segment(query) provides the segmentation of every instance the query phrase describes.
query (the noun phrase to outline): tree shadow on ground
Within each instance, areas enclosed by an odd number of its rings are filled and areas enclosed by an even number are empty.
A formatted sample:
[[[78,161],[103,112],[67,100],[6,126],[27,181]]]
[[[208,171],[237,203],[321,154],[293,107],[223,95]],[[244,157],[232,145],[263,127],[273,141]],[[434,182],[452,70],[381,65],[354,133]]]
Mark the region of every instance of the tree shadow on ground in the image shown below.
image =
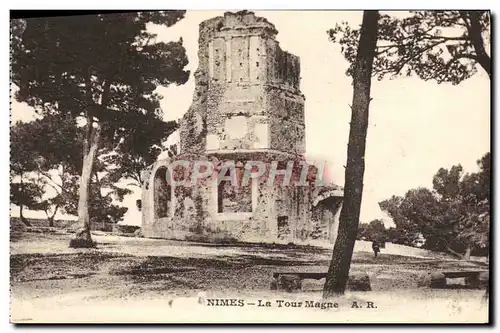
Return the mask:
[[[192,243],[198,246],[214,248],[240,248],[246,250],[253,251],[282,250],[289,250],[298,251],[306,253],[330,253],[331,250],[315,246],[309,245],[300,245],[291,243],[287,244],[269,243],[255,243],[243,242],[221,243],[203,243]],[[332,248],[333,250],[333,243]]]
[[[105,253],[97,251],[91,251],[93,252],[57,254],[18,254],[10,256],[10,266],[11,280],[20,280],[25,281],[49,279],[53,279],[57,276],[61,278],[62,276],[82,277],[94,274],[98,272],[102,269],[102,265],[117,258],[124,261],[133,259],[133,256],[119,254]]]
[[[238,269],[256,266],[300,266],[317,264],[317,262],[311,261],[308,262],[296,260],[270,258],[266,258],[255,255],[240,255],[236,256],[219,256],[215,259],[196,258],[186,257],[187,258],[164,256],[149,256],[139,263],[132,263],[111,272],[116,275],[137,275],[143,273],[174,273],[180,270],[199,270],[211,268],[216,269]]]
[[[149,256],[139,262],[135,261],[121,266],[109,273],[140,285],[142,290],[174,289],[181,289],[187,286],[192,289],[237,289],[241,288],[256,289],[268,288],[272,277],[272,272],[280,267],[300,267],[314,265],[325,265],[327,262],[304,261],[284,259],[266,258],[255,255],[240,255],[236,256],[220,256],[214,259],[196,258],[185,258],[162,256]]]

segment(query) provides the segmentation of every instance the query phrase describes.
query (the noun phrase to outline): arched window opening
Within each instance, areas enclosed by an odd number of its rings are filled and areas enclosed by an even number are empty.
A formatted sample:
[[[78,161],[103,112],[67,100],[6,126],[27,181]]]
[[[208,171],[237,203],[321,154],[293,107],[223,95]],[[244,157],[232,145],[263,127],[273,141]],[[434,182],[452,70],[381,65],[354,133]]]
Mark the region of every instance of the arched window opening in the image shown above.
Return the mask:
[[[230,180],[223,180],[219,182],[217,190],[217,199],[218,213],[239,213],[246,212],[244,213],[252,212],[252,181],[249,182],[243,186],[242,181],[243,169],[237,167],[236,170],[237,180],[236,184],[232,185]],[[230,170],[227,170],[225,177],[230,176]]]
[[[155,175],[154,182],[154,209],[156,218],[160,218],[167,217],[170,209],[171,203],[171,186],[167,180],[167,175],[168,171],[166,167],[162,167],[157,170]]]

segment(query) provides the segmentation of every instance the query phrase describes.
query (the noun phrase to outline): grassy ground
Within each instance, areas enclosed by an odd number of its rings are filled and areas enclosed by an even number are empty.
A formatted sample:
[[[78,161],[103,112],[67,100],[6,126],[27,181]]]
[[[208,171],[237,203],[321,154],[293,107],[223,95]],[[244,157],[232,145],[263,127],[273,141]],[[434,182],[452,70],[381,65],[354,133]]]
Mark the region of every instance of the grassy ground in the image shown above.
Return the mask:
[[[331,255],[331,250],[316,247],[254,244],[219,245],[111,236],[95,236],[99,249],[69,249],[68,244],[71,234],[20,233],[11,237],[11,271],[12,321],[115,321],[134,320],[159,321],[189,321],[194,314],[186,308],[199,308],[195,318],[211,320],[225,318],[230,321],[255,319],[279,320],[280,315],[289,320],[344,321],[352,314],[352,320],[385,321],[397,321],[405,317],[401,305],[412,307],[405,315],[409,318],[416,315],[415,310],[421,306],[423,314],[409,320],[420,321],[444,320],[448,321],[473,320],[486,321],[488,309],[480,303],[484,290],[434,290],[418,288],[418,280],[429,272],[442,269],[488,269],[484,263],[427,259],[382,253],[376,260],[370,252],[355,252],[351,272],[365,272],[370,276],[373,292],[351,292],[339,300],[343,315],[337,318],[325,317],[325,311],[315,312],[305,317],[293,315],[295,308],[271,315],[279,308],[273,307],[272,311],[246,307],[240,310],[225,307],[215,310],[206,306],[202,299],[214,297],[237,297],[246,300],[268,300],[274,303],[278,299],[298,300],[320,299],[323,280],[317,281],[306,280],[301,293],[285,294],[269,291],[272,273],[279,270],[300,271],[326,271]],[[379,304],[376,310],[356,311],[350,307],[353,300],[375,301]],[[467,316],[459,313],[468,308]],[[433,306],[439,307],[434,311],[428,312]],[[163,314],[161,309],[167,310],[171,313]],[[181,311],[174,316],[174,309]]]

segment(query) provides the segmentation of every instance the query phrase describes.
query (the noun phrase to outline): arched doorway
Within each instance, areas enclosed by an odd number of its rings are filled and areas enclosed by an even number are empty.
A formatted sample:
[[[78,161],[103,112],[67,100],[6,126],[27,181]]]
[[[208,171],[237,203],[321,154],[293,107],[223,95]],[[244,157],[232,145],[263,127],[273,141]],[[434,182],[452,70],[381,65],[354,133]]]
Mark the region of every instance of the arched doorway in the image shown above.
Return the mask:
[[[167,180],[168,171],[167,167],[161,167],[156,170],[154,181],[154,206],[155,218],[162,218],[167,217],[169,212],[171,208],[171,186]]]
[[[339,213],[342,205],[343,197],[333,191],[328,191],[318,196],[313,202],[311,216],[313,223],[312,237],[315,238],[327,240],[334,243],[337,237],[339,221]]]

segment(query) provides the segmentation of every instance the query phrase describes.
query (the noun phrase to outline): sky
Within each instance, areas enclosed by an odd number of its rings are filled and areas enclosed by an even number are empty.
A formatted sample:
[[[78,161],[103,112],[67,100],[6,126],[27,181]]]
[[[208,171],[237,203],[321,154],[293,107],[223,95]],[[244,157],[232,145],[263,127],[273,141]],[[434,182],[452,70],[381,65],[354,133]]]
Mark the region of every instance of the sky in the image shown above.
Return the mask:
[[[476,75],[456,86],[421,80],[417,77],[377,80],[372,81],[370,112],[366,151],[363,199],[360,218],[363,223],[379,218],[383,219],[387,227],[393,223],[379,208],[377,203],[394,195],[404,195],[409,189],[421,186],[432,187],[432,176],[442,167],[447,168],[460,163],[466,172],[473,172],[477,170],[476,160],[490,150],[490,80],[481,68]],[[352,79],[344,74],[349,65],[340,52],[340,47],[330,42],[326,31],[342,21],[346,21],[355,26],[361,24],[362,12],[314,11],[256,11],[256,15],[264,17],[274,24],[279,32],[277,37],[282,49],[299,56],[301,64],[301,89],[305,96],[306,144],[306,154],[314,159],[327,161],[330,178],[336,183],[343,186],[349,133],[350,107],[352,103]],[[198,26],[201,21],[223,14],[223,11],[188,11],[184,19],[172,27],[149,26],[150,30],[158,34],[158,41],[177,40],[182,37],[189,61],[187,68],[193,74],[197,67],[198,35]],[[157,90],[164,96],[162,103],[165,120],[176,120],[182,117],[191,104],[194,87],[194,79],[192,75],[187,84],[180,86],[162,87]],[[130,209],[122,223],[140,225],[141,215],[135,205],[135,200],[140,198],[140,190],[127,197],[124,203]],[[10,119],[27,121],[33,118],[33,111],[28,106],[13,101]],[[28,212],[27,217],[44,217],[44,213]],[[11,205],[13,216],[19,215],[17,207]],[[179,139],[175,133],[168,139],[172,143]]]

